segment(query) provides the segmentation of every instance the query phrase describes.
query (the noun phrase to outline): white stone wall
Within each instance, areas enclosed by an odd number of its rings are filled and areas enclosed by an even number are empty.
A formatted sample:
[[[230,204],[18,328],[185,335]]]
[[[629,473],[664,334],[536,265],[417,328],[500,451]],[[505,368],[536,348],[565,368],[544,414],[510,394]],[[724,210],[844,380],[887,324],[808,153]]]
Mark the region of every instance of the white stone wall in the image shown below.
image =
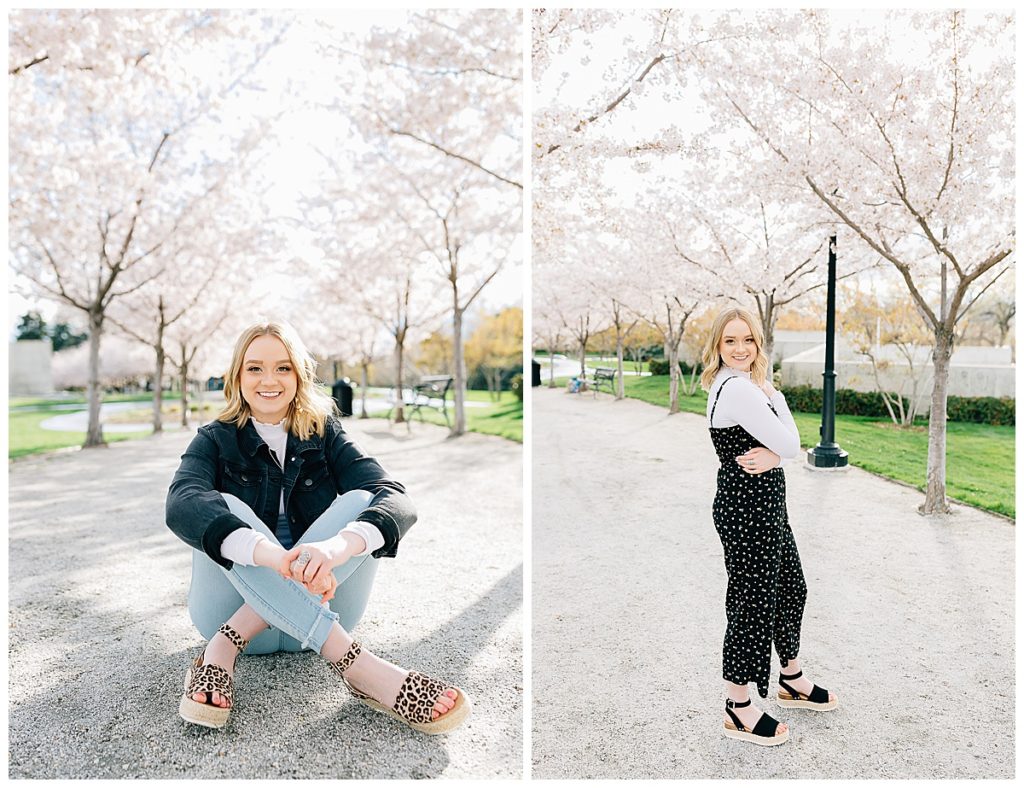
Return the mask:
[[[1009,363],[1010,348],[964,347],[955,350],[951,362],[948,386],[949,396],[1015,398],[1015,366]],[[870,361],[854,352],[839,338],[836,349],[836,387],[868,392],[877,390]],[[783,360],[781,370],[783,386],[809,385],[821,389],[824,366],[825,346],[821,345]],[[879,356],[890,363],[878,376],[887,390],[909,397],[912,390],[909,365],[894,347],[882,347]],[[914,374],[919,378],[917,409],[919,413],[927,412],[930,404],[933,382],[930,348],[915,348]]]
[[[49,339],[43,340],[23,340],[9,343],[9,396],[26,396],[49,395],[54,393],[52,366],[52,345]]]
[[[783,360],[814,348],[825,342],[825,331],[796,331],[778,330],[774,332],[772,360],[773,364],[782,362]]]

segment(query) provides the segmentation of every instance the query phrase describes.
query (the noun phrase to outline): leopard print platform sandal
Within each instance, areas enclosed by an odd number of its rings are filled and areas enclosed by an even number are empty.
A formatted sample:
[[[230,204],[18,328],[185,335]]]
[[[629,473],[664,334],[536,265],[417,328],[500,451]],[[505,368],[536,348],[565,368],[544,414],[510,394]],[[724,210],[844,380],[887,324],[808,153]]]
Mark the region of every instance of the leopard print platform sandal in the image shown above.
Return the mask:
[[[184,687],[185,691],[179,703],[179,714],[185,720],[191,723],[213,728],[223,727],[229,718],[233,703],[233,684],[231,675],[223,668],[215,664],[203,665],[205,647],[191,665],[185,677]],[[228,638],[241,654],[250,641],[243,639],[232,627],[225,623],[217,630]],[[232,703],[227,709],[213,704],[212,697],[214,691],[219,693]],[[195,701],[191,695],[201,692],[206,694],[207,701],[202,703]]]
[[[467,695],[459,687],[450,687],[458,693],[454,706],[435,720],[432,716],[434,704],[449,686],[435,679],[415,671],[409,671],[398,693],[393,707],[386,706],[353,687],[344,674],[352,665],[362,652],[360,644],[354,641],[348,652],[338,662],[329,662],[330,667],[338,674],[352,695],[368,706],[403,722],[419,732],[432,735],[447,733],[465,721],[471,711],[471,703]]]

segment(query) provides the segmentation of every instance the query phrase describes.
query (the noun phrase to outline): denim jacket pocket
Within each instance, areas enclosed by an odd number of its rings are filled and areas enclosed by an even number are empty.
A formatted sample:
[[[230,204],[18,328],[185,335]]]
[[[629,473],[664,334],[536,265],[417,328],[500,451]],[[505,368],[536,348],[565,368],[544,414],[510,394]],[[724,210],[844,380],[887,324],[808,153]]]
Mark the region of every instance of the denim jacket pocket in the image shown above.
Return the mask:
[[[251,508],[255,510],[260,489],[261,475],[259,471],[229,463],[222,463],[222,491],[233,495]]]
[[[330,472],[325,462],[321,462],[311,466],[304,467],[297,480],[294,488],[295,492],[304,493],[316,491],[323,487],[324,483],[329,481]]]

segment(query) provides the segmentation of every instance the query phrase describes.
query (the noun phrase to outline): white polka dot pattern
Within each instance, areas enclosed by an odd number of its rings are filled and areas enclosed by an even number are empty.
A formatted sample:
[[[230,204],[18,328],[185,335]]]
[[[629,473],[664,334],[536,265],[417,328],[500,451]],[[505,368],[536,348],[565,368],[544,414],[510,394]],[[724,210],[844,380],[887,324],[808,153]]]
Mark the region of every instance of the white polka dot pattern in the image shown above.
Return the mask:
[[[801,624],[806,594],[806,587],[794,538],[789,525],[785,499],[785,473],[780,467],[758,474],[747,474],[736,462],[736,457],[762,444],[739,425],[719,428],[710,427],[711,438],[721,463],[717,478],[717,490],[713,506],[713,520],[723,546],[728,582],[726,598],[727,627],[723,646],[723,679],[739,684],[755,681],[760,697],[767,697],[772,643],[781,659],[793,659],[798,655]]]

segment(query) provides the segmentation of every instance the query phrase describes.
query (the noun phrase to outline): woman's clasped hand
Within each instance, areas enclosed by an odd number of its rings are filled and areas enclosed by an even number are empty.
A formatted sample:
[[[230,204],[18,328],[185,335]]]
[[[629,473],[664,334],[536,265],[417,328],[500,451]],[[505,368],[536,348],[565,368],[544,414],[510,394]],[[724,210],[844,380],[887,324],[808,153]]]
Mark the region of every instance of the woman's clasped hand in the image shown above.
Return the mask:
[[[333,597],[338,584],[332,571],[365,548],[365,542],[349,533],[331,540],[296,545],[289,549],[266,542],[258,544],[253,557],[256,564],[274,569],[284,578],[291,579],[305,587],[311,593],[321,596],[323,602],[329,602]],[[304,564],[299,564],[299,558],[305,550],[309,555],[309,560]]]
[[[333,552],[322,543],[298,544],[285,551],[274,568],[286,579],[291,579],[302,585],[313,594],[321,595],[322,601],[326,602],[333,598],[337,583],[331,569],[347,560],[347,556],[338,562]],[[302,565],[298,559],[304,552],[309,554],[309,561]]]
[[[759,474],[772,469],[778,467],[781,460],[779,455],[764,447],[754,447],[744,454],[736,457],[736,461],[744,471],[750,474]]]

